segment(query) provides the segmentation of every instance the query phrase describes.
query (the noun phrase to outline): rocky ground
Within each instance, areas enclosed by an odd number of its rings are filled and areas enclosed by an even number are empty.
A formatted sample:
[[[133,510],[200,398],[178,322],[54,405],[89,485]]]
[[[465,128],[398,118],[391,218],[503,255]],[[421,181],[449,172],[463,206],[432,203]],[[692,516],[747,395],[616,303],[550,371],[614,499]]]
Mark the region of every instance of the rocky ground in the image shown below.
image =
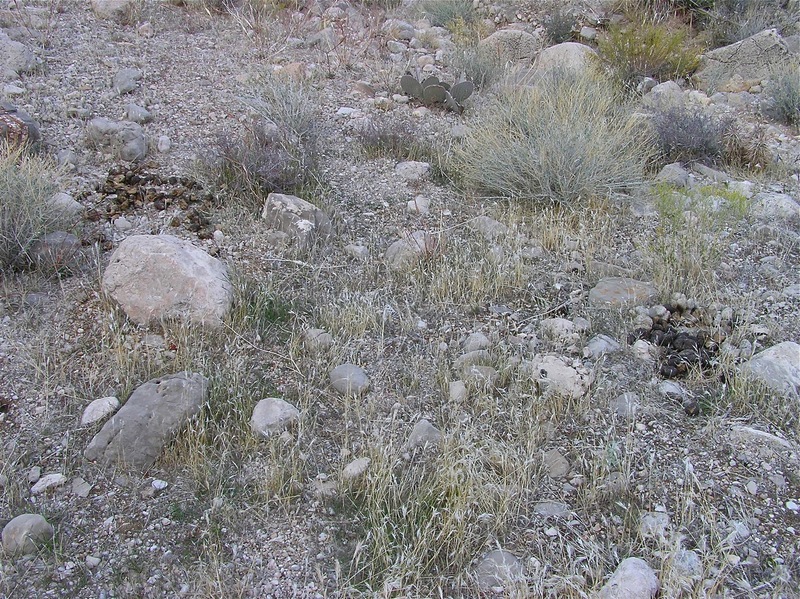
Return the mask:
[[[727,84],[703,91],[679,82],[644,82],[641,113],[670,97],[736,118],[745,131],[758,130],[768,164],[715,169],[688,162],[653,170],[643,185],[564,206],[524,204],[461,190],[448,169],[449,156],[500,88],[479,89],[457,110],[421,106],[399,83],[407,69],[456,79],[452,58],[466,33],[430,26],[410,3],[291,1],[261,12],[166,2],[17,2],[0,12],[6,56],[4,98],[38,122],[41,153],[60,163],[62,202],[80,221],[40,256],[58,255],[59,265],[4,273],[0,290],[0,595],[11,597],[315,597],[340,596],[445,597],[797,597],[800,584],[800,457],[797,414],[800,389],[800,140],[797,130],[767,115],[763,79],[738,72],[725,57]],[[258,115],[256,99],[277,81],[303,81],[299,94],[313,104],[319,166],[291,198],[247,198],[234,181],[215,177],[219,148],[239,143]],[[511,1],[490,6],[477,2],[480,37],[511,28],[498,47],[519,68],[541,63],[542,26],[550,7]],[[404,157],[366,152],[363,131],[376,122],[421,142]],[[590,46],[611,9],[576,5],[575,38]],[[796,39],[769,34],[757,40],[761,55],[797,62]]]

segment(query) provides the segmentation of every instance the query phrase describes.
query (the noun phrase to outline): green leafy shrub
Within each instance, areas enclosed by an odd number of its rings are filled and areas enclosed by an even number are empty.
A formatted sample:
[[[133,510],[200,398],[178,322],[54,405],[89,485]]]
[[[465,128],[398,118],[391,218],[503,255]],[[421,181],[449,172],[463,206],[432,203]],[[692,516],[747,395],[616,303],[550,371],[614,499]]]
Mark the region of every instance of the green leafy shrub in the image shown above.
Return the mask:
[[[606,35],[599,39],[600,55],[610,66],[616,75],[626,84],[643,77],[652,77],[659,80],[667,80],[687,76],[695,70],[699,63],[699,49],[689,42],[688,28],[670,28],[667,24],[642,22],[626,25],[612,26]]]
[[[418,5],[420,10],[433,26],[446,27],[450,27],[456,24],[469,24],[476,20],[476,14],[471,0],[422,0]]]
[[[24,148],[10,148],[6,146],[0,146],[0,270],[4,271],[26,265],[29,261],[29,251],[35,242],[60,225],[58,214],[49,203],[50,199],[57,190],[56,183],[56,173],[51,163],[43,157],[28,155]]]
[[[531,87],[510,90],[484,109],[480,118],[473,123],[462,145],[455,148],[451,167],[467,187],[481,192],[537,201],[554,201],[567,202],[628,188],[641,180],[645,163],[653,153],[650,138],[641,120],[624,110],[613,87],[604,80],[588,75],[556,71],[543,76]]]

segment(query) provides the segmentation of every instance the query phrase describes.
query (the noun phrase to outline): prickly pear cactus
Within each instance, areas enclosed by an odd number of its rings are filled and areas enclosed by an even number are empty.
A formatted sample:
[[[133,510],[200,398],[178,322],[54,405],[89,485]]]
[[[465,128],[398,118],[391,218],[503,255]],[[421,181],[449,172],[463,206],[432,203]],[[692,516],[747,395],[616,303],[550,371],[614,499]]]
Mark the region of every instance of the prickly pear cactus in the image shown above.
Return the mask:
[[[441,105],[445,108],[459,113],[463,112],[463,103],[474,91],[474,84],[469,81],[463,81],[455,84],[451,87],[448,83],[440,81],[436,76],[430,76],[420,81],[409,73],[401,77],[400,84],[401,88],[405,94],[422,102],[427,105]]]

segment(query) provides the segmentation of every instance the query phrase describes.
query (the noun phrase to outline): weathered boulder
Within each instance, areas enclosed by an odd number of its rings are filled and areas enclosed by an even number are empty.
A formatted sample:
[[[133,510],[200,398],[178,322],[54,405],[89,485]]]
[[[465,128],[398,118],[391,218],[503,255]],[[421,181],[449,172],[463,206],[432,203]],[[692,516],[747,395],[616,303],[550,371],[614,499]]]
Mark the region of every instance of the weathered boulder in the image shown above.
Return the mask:
[[[296,407],[280,398],[267,398],[258,402],[253,411],[251,421],[251,429],[256,436],[265,437],[281,433],[294,422],[300,418],[300,412]]]
[[[579,74],[586,74],[592,69],[597,57],[595,50],[589,46],[575,42],[566,42],[543,49],[535,59],[534,68],[537,73],[543,73],[553,71],[569,71]]]
[[[104,291],[118,302],[128,317],[136,323],[146,325],[164,319],[174,318],[211,327],[219,327],[232,306],[233,293],[225,265],[190,243],[169,235],[139,235],[126,238],[113,254],[103,277],[102,286]]]
[[[327,215],[314,205],[296,196],[276,193],[270,193],[265,202],[262,212],[262,217],[269,227],[276,229],[286,234],[301,249],[309,249],[318,239],[323,241],[332,233],[331,223]]]
[[[33,51],[23,43],[13,40],[3,31],[0,31],[0,66],[3,72],[0,75],[15,77],[19,74],[28,72],[34,69],[36,65],[36,60]]]
[[[11,555],[37,553],[38,547],[53,539],[54,529],[42,515],[27,513],[17,516],[5,525],[2,531],[2,542],[4,550]]]
[[[639,281],[634,279],[621,277],[607,277],[600,280],[595,287],[589,291],[589,303],[594,306],[599,307],[617,308],[626,306],[643,304],[652,300],[657,296],[658,292],[656,288],[652,283]]]
[[[762,383],[775,392],[789,398],[800,400],[800,344],[788,341],[776,345],[758,353],[747,362],[740,366],[740,371],[745,375]]]
[[[694,78],[699,88],[705,91],[724,87],[737,75],[745,80],[755,80],[768,79],[775,68],[798,63],[798,56],[793,56],[785,42],[775,29],[769,29],[756,34],[746,39],[724,47],[715,49],[703,55]]]
[[[479,42],[479,49],[490,51],[495,54],[503,61],[531,61],[544,44],[540,36],[516,29],[503,29],[493,33]]]
[[[370,381],[365,371],[356,365],[347,363],[337,366],[330,373],[330,381],[335,390],[344,395],[352,395],[359,396],[366,392],[369,386]]]
[[[109,19],[119,21],[124,21],[130,19],[135,9],[136,4],[136,0],[92,0],[92,8],[96,16],[103,19]]]
[[[87,126],[87,137],[97,147],[111,152],[118,158],[124,161],[131,162],[143,159],[147,154],[148,148],[143,129],[139,124],[128,121],[113,121],[99,117],[91,120]]]
[[[133,468],[146,469],[154,463],[166,445],[190,419],[198,413],[207,397],[208,380],[199,373],[183,372],[154,379],[139,386],[124,405],[102,428],[90,442],[84,454],[88,460],[101,462],[106,465],[116,464]]]
[[[639,558],[630,557],[623,560],[609,580],[594,597],[594,599],[650,599],[655,596],[659,589],[660,585],[655,572],[645,561]]]

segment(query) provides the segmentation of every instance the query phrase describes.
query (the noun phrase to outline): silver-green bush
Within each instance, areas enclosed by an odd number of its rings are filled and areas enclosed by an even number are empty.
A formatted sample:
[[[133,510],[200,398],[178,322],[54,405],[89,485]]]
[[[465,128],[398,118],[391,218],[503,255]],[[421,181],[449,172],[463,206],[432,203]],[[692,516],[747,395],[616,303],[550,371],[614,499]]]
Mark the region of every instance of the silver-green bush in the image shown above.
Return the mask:
[[[25,149],[21,148],[14,149],[0,144],[0,268],[4,271],[27,263],[29,250],[35,242],[51,231],[56,224],[58,214],[49,204],[49,200],[57,190],[55,180],[56,176],[51,164],[46,159],[33,155],[28,155]]]
[[[479,192],[528,200],[566,202],[627,189],[642,180],[644,166],[653,153],[651,137],[642,121],[625,109],[618,94],[610,84],[593,76],[567,72],[553,72],[539,78],[533,86],[510,89],[482,110],[461,146],[456,148],[451,166],[466,187]]]

